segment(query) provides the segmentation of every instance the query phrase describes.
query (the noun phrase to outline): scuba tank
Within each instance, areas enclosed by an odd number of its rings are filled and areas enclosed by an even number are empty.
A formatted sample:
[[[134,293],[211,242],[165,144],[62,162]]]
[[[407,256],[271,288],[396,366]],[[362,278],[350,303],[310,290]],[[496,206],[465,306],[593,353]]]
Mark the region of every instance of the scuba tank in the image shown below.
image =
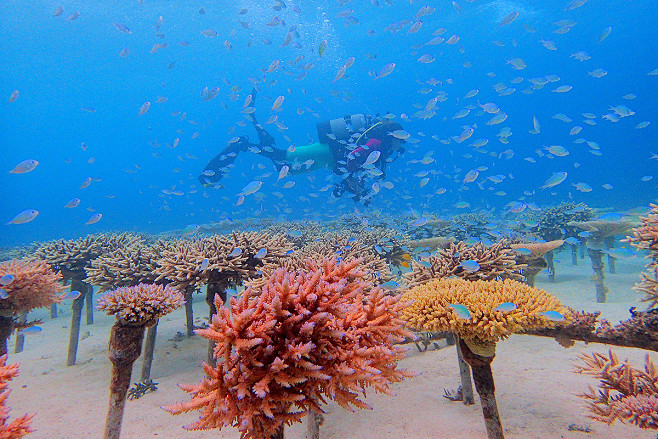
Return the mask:
[[[371,127],[373,123],[373,119],[372,116],[361,114],[357,114],[353,115],[347,115],[342,118],[339,118],[328,121],[321,122],[317,124],[317,130],[319,142],[325,144],[330,144],[335,141],[342,140],[349,141],[350,137]],[[335,136],[335,139],[329,138],[329,134]]]

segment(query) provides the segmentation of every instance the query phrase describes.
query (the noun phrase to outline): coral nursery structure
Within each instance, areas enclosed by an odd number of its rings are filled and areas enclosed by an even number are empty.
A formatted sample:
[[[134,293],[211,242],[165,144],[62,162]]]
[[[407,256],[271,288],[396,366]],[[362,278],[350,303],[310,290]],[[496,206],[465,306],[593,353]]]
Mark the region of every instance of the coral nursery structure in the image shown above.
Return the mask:
[[[115,315],[117,319],[112,328],[108,350],[108,356],[113,364],[113,368],[110,388],[110,399],[104,435],[105,439],[119,439],[126,396],[130,385],[133,363],[140,356],[145,328],[155,324],[160,317],[181,306],[184,302],[184,297],[175,289],[169,286],[140,284],[134,287],[119,288],[103,295],[98,300],[98,308],[107,312],[108,315]]]
[[[500,439],[504,437],[497,407],[491,364],[495,356],[496,341],[527,328],[538,328],[554,326],[557,319],[566,320],[568,311],[557,299],[546,292],[513,280],[497,281],[469,281],[461,279],[438,279],[413,288],[401,296],[403,300],[414,301],[401,313],[412,329],[431,331],[449,331],[458,334],[461,351],[465,360],[472,368],[475,385],[481,400],[485,424],[489,439]]]
[[[329,398],[346,408],[352,405],[360,408],[369,407],[358,397],[368,386],[378,391],[388,393],[390,384],[401,380],[409,374],[396,368],[405,349],[393,343],[410,334],[403,328],[399,314],[404,304],[394,297],[384,295],[380,289],[372,289],[372,284],[363,280],[365,273],[358,269],[359,260],[338,263],[334,260],[325,260],[320,267],[309,260],[306,270],[290,272],[280,268],[273,274],[258,296],[253,297],[248,290],[240,299],[231,298],[230,309],[220,307],[209,328],[196,332],[215,342],[216,368],[204,363],[205,378],[198,385],[180,385],[193,396],[191,401],[164,408],[175,414],[196,410],[201,410],[201,418],[186,429],[222,428],[229,425],[237,427],[244,438],[260,439],[283,436],[283,426],[299,421],[308,414],[322,411],[320,404]]]

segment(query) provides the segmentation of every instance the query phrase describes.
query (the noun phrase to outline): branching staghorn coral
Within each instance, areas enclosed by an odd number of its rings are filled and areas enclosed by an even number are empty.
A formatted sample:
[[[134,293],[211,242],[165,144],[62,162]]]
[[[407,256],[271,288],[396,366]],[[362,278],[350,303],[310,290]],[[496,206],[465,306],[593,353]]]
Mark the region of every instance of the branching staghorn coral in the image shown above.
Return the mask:
[[[34,431],[31,427],[31,420],[36,415],[24,415],[14,420],[8,424],[10,408],[5,404],[11,392],[8,388],[8,383],[19,375],[19,364],[6,365],[7,354],[0,356],[0,438],[5,439],[19,439]]]
[[[118,248],[111,252],[104,253],[91,261],[91,265],[85,269],[87,275],[85,282],[100,287],[99,292],[108,291],[119,287],[134,286],[140,283],[155,283],[160,266],[159,261],[164,250],[170,248],[172,244],[166,241],[158,241],[152,245],[147,245],[143,242],[138,241],[126,246]]]
[[[653,263],[658,263],[658,205],[654,204],[650,204],[651,209],[649,213],[646,217],[640,217],[642,224],[641,226],[633,229],[633,236],[627,236],[626,241],[638,249],[647,250],[651,251]]]
[[[148,326],[154,324],[157,319],[181,306],[184,302],[184,297],[174,287],[149,284],[140,284],[136,286],[118,288],[108,293],[103,294],[97,301],[97,308],[104,311],[109,315],[115,315],[120,322],[126,325],[139,326]]]
[[[390,384],[401,380],[409,374],[396,368],[405,351],[393,343],[409,335],[403,328],[399,313],[404,304],[394,297],[386,296],[363,279],[365,273],[358,269],[359,260],[338,263],[334,260],[324,260],[321,266],[310,261],[307,269],[294,272],[279,269],[272,276],[259,295],[254,296],[248,292],[239,299],[231,298],[230,309],[219,308],[208,329],[196,331],[201,335],[215,342],[216,368],[204,363],[205,378],[198,385],[180,385],[182,389],[192,395],[192,401],[164,408],[173,414],[201,410],[200,420],[184,428],[189,430],[219,428],[229,425],[237,426],[243,438],[268,438],[281,432],[284,426],[297,422],[312,411],[321,412],[320,403],[330,398],[346,409],[351,405],[362,408],[368,406],[358,398],[370,385],[380,392],[388,393]]]
[[[155,281],[166,279],[174,286],[184,289],[191,285],[199,285],[212,281],[211,276],[219,274],[237,283],[250,278],[260,276],[259,272],[264,265],[277,263],[279,259],[285,258],[292,247],[284,235],[270,235],[260,232],[235,232],[230,235],[215,235],[211,237],[177,241],[170,247],[162,250],[162,257],[159,262],[161,266],[160,272]],[[261,258],[255,257],[260,249],[266,249],[266,254]],[[209,260],[206,268],[202,265],[205,259]]]
[[[493,280],[497,278],[506,278],[519,280],[523,279],[522,270],[527,266],[523,264],[517,264],[515,252],[509,247],[505,241],[500,241],[488,247],[480,242],[471,247],[461,241],[455,244],[451,243],[448,248],[439,250],[428,258],[420,262],[411,260],[412,271],[403,274],[408,286],[412,287],[420,285],[432,279],[442,279],[453,275],[468,280]],[[476,272],[467,270],[460,264],[471,260],[477,262],[480,267]]]
[[[636,283],[633,289],[640,292],[644,293],[644,297],[640,299],[643,302],[649,302],[649,309],[654,309],[658,303],[658,265],[651,265],[649,271],[641,273],[642,280],[638,283]]]
[[[586,221],[593,217],[595,211],[584,204],[584,203],[564,202],[556,206],[547,207],[533,213],[529,218],[537,221],[537,225],[531,228],[532,232],[546,241],[550,241],[572,236],[576,236],[579,230],[568,223],[572,221]]]
[[[365,272],[366,279],[376,284],[381,284],[393,278],[387,260],[378,254],[374,248],[362,242],[360,238],[338,233],[325,233],[300,249],[294,251],[289,257],[280,260],[273,264],[267,264],[262,268],[263,276],[246,282],[252,287],[255,294],[268,280],[270,275],[279,267],[283,267],[291,271],[306,268],[308,259],[318,262],[336,257],[346,261],[361,260],[360,265]]]
[[[140,356],[145,328],[156,324],[159,318],[181,306],[184,302],[184,296],[171,286],[140,284],[134,287],[120,288],[104,294],[97,301],[99,309],[106,311],[108,315],[115,315],[117,319],[112,328],[108,349],[108,356],[113,365],[110,389],[110,399],[104,434],[104,439],[119,439],[126,396],[130,386],[133,362]]]
[[[593,419],[611,424],[618,420],[624,423],[635,425],[643,429],[658,429],[658,369],[646,354],[644,371],[637,369],[626,361],[620,362],[616,354],[610,350],[608,357],[598,353],[578,355],[584,364],[576,366],[576,372],[591,375],[600,380],[596,390],[590,386],[587,392],[578,396],[588,401],[588,416]]]

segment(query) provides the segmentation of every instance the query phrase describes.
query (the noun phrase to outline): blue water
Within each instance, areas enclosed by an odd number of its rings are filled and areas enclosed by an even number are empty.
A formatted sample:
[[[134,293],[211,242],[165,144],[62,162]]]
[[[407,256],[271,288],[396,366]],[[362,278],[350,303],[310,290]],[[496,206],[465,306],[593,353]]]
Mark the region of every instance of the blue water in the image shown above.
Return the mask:
[[[30,223],[1,225],[0,246],[113,230],[160,231],[229,218],[331,218],[343,213],[384,211],[399,215],[413,210],[443,216],[489,208],[504,216],[510,204],[520,200],[546,206],[569,200],[620,210],[646,205],[657,198],[656,147],[658,76],[647,74],[658,67],[658,31],[653,22],[658,9],[653,2],[591,0],[578,8],[566,11],[569,2],[459,1],[461,15],[449,1],[428,3],[437,10],[419,19],[424,23],[418,32],[408,33],[416,13],[424,3],[399,1],[387,2],[286,2],[287,8],[275,12],[272,2],[208,2],[186,1],[26,2],[13,0],[0,3],[0,73],[1,222],[6,223],[24,209],[37,209],[40,215]],[[346,197],[338,200],[318,189],[336,180],[330,169],[293,177],[295,187],[283,190],[270,161],[247,152],[239,157],[222,190],[199,188],[197,175],[234,135],[257,136],[240,112],[254,81],[258,82],[257,117],[264,123],[277,96],[286,96],[277,118],[289,128],[283,133],[267,124],[280,149],[317,140],[315,123],[349,114],[391,112],[418,143],[406,146],[406,154],[388,166],[387,178],[395,187],[381,190],[367,209]],[[475,107],[466,118],[451,119],[461,108],[476,103],[495,102],[508,117],[501,125],[485,124],[492,116]],[[425,120],[411,116],[441,91],[448,97],[437,105],[435,116]],[[236,193],[252,180],[263,180],[263,187],[238,206]],[[563,157],[541,157],[534,151],[550,145],[563,145],[570,153]],[[635,113],[614,123],[602,118],[618,105],[625,105]],[[443,38],[459,35],[457,44],[425,45],[439,28],[446,28]],[[7,173],[25,158],[39,160],[38,168],[27,174]],[[528,93],[529,79],[558,74],[560,80]],[[544,181],[556,171],[567,171],[568,179],[553,188],[541,190]],[[441,143],[461,134],[465,125],[476,126],[473,136],[461,143]],[[299,48],[282,45],[290,27],[297,26]],[[351,55],[357,60],[342,79],[332,82],[337,71]],[[482,165],[487,167],[473,183],[461,184],[465,173]],[[220,87],[219,96],[205,103],[199,94],[204,87]],[[370,75],[392,61],[397,65],[390,75],[376,80]],[[557,21],[567,19],[576,22],[566,34],[555,34]],[[573,143],[578,137],[599,144],[601,155],[592,155],[586,143]],[[492,87],[501,82],[517,91],[502,97]],[[495,135],[506,126],[512,131],[508,144],[501,143]],[[506,27],[497,25],[511,11],[519,11],[519,17]],[[359,24],[349,24],[339,13],[351,8]],[[506,61],[521,57],[528,67],[517,71]],[[396,33],[384,30],[388,25],[412,18]],[[416,172],[428,170],[430,181],[421,188]],[[407,163],[421,158],[433,151],[433,164]],[[62,207],[74,196],[83,200],[76,209]],[[582,113],[594,113],[596,125],[585,125]],[[572,185],[581,182],[591,185],[592,192],[580,192]],[[303,80],[295,80],[306,63],[314,63]],[[530,134],[534,115],[541,124],[540,134]],[[598,67],[608,72],[601,79],[587,75]],[[495,185],[486,178],[500,173],[507,178]],[[273,60],[280,60],[280,69],[263,74]],[[539,40],[553,40],[558,50],[547,50]],[[436,58],[429,65],[416,61],[426,53]],[[84,225],[94,213],[104,214],[100,222]],[[581,62],[570,56],[582,50],[590,59]],[[561,112],[574,121],[568,124],[552,117]],[[139,108],[147,101],[152,103],[148,112],[138,117]],[[484,138],[489,142],[477,150],[469,143]],[[574,87],[566,93],[551,92],[561,84]],[[317,49],[324,39],[329,46],[321,58]],[[287,25],[266,25],[277,15]],[[114,23],[125,24],[132,34],[121,33]],[[200,34],[209,28],[218,33],[213,39]],[[601,43],[598,38],[608,26],[613,30]],[[94,179],[88,188],[79,189],[86,177]],[[472,88],[480,91],[474,98],[463,98]],[[575,125],[584,127],[578,135],[568,135]],[[455,209],[457,201],[469,202],[469,208]],[[164,20],[157,36],[155,26],[159,16]],[[58,6],[65,8],[62,16],[52,17]],[[16,101],[8,102],[14,89],[20,91]],[[163,190],[181,191],[184,195],[166,195]],[[150,53],[155,43],[169,46]],[[646,128],[635,128],[643,120],[651,122]],[[512,158],[498,157],[510,148]],[[66,20],[77,10],[81,14],[74,20]],[[167,146],[180,138],[177,148]],[[237,20],[250,23],[247,30]],[[118,55],[126,47],[129,56]],[[427,84],[433,77],[441,83]]]

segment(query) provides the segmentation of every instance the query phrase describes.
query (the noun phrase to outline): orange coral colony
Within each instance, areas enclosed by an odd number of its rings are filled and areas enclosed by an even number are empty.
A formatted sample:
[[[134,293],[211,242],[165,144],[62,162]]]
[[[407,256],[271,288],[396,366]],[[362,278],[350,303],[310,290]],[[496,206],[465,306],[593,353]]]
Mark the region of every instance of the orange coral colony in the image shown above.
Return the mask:
[[[5,439],[19,439],[28,434],[34,431],[31,427],[31,420],[34,416],[34,414],[22,416],[13,420],[12,422],[8,424],[9,414],[10,409],[5,405],[11,391],[8,388],[8,383],[13,379],[19,375],[19,364],[6,365],[7,355],[0,356],[0,438]]]
[[[204,363],[203,367],[207,376],[197,385],[181,385],[182,389],[192,395],[191,401],[163,408],[175,414],[196,410],[201,410],[200,420],[184,428],[194,430],[237,426],[244,438],[262,438],[280,434],[284,426],[297,422],[312,411],[322,411],[318,404],[330,398],[346,409],[351,405],[361,408],[368,407],[358,396],[369,386],[388,394],[390,384],[401,380],[409,374],[397,369],[397,361],[404,357],[404,349],[394,343],[409,334],[403,328],[399,314],[404,304],[395,297],[385,296],[381,290],[364,280],[365,272],[357,269],[359,260],[338,263],[334,260],[324,260],[321,268],[309,259],[307,269],[291,272],[281,269],[275,271],[258,296],[252,298],[249,289],[239,299],[231,298],[230,309],[219,306],[208,329],[196,331],[202,336],[216,342],[214,354],[218,364],[214,368]]]

